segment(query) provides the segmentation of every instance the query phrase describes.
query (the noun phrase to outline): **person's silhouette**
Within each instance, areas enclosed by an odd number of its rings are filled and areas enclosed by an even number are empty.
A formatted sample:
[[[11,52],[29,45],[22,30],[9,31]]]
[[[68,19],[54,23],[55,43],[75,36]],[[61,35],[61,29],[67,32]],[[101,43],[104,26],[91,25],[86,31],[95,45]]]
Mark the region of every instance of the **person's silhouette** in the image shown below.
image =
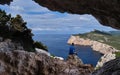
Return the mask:
[[[69,55],[73,55],[75,51],[74,43],[73,42],[69,49]]]

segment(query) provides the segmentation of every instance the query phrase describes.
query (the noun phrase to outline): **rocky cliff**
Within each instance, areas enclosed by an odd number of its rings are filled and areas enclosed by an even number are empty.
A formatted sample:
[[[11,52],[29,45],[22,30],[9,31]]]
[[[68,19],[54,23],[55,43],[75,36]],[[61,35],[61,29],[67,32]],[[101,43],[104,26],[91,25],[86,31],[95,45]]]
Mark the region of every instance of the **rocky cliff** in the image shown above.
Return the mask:
[[[104,54],[99,60],[97,63],[96,67],[95,68],[96,70],[102,67],[104,63],[105,63],[116,58],[116,55],[112,53],[107,53],[109,54]]]
[[[100,43],[102,42],[95,41],[88,39],[81,38],[78,36],[71,36],[68,41],[68,45],[69,44],[73,43],[77,45],[82,45],[87,46],[88,45],[92,47],[94,51],[97,51],[103,54],[113,53],[118,51],[120,51],[116,49],[111,46],[110,46],[106,44]]]
[[[38,51],[38,50],[35,52],[28,52],[23,50],[22,51],[21,45],[19,49],[19,45],[17,45],[18,47],[17,49],[16,46],[10,39],[3,40],[1,37],[0,39],[0,58],[1,56],[0,61],[0,75],[89,75],[92,71],[93,73],[93,69],[92,65],[87,64],[83,64],[82,61],[75,55],[71,56],[70,55],[66,61],[51,57],[50,57],[49,53],[43,52]],[[20,48],[21,50],[19,50]]]
[[[92,73],[91,75],[120,75],[120,58],[116,58],[118,59],[115,59],[105,63],[102,68],[100,68]]]
[[[98,60],[100,61],[98,61],[95,69],[97,69],[103,66],[103,64],[111,60],[116,58],[115,54],[113,53],[120,51],[116,49],[111,46],[110,46],[106,44],[100,43],[102,42],[95,41],[88,39],[80,38],[80,36],[71,36],[69,40],[68,39],[68,44],[69,44],[73,43],[77,45],[81,45],[88,46],[88,45],[92,47],[94,51],[97,51],[103,54],[105,54],[101,57],[102,58]]]

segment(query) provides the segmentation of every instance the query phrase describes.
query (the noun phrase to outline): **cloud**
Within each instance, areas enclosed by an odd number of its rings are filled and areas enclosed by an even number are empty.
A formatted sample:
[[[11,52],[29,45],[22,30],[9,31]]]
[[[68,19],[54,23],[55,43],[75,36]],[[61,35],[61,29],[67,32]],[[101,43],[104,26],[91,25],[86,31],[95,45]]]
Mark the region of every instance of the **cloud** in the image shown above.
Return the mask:
[[[113,30],[113,29],[109,27],[105,27],[99,24],[97,20],[91,15],[86,15],[88,14],[83,15],[71,14],[65,13],[53,12],[44,7],[42,7],[36,3],[31,0],[26,0],[26,2],[23,0],[14,0],[14,2],[12,2],[10,6],[5,5],[5,6],[0,5],[0,8],[5,10],[9,13],[13,13],[12,14],[14,17],[17,13],[18,14],[22,15],[23,19],[28,22],[27,23],[28,27],[32,29],[33,31],[34,32],[39,31],[37,32],[42,31],[47,32],[52,31],[54,33],[58,32],[61,33],[66,33],[64,32],[69,33],[67,32],[73,33],[77,33],[90,31],[94,29],[107,30]]]
[[[13,5],[15,6],[10,6],[10,9],[14,11],[18,11],[19,12],[24,11],[24,8],[23,8],[19,6]]]

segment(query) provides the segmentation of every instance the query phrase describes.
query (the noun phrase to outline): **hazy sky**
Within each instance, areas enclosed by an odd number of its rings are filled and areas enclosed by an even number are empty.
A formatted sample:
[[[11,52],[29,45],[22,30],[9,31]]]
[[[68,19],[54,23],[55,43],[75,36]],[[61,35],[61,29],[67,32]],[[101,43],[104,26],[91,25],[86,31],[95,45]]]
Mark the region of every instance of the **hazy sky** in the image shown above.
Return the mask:
[[[81,33],[87,32],[92,30],[97,29],[105,31],[115,30],[114,29],[100,25],[98,22],[93,16],[85,14],[86,15],[81,15],[73,14],[63,13],[55,12],[51,11],[46,8],[39,5],[31,0],[14,0],[14,2],[12,2],[10,6],[6,5],[0,5],[0,9],[2,9],[6,11],[7,13],[11,13],[13,17],[14,16],[17,14],[20,14],[27,23],[27,26],[33,30],[33,33],[44,34],[44,33],[46,34],[50,33],[59,34],[64,34],[62,33],[66,34]]]

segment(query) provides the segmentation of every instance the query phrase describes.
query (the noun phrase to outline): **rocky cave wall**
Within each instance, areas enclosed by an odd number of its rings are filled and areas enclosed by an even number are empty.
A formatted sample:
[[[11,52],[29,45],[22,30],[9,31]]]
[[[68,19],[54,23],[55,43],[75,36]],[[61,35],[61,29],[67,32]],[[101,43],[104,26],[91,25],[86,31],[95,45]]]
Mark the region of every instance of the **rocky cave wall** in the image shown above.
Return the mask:
[[[5,5],[3,4],[8,4],[8,5],[14,0],[0,0],[0,4]]]
[[[120,0],[33,0],[37,3],[42,6],[46,7],[51,10],[54,11],[58,11],[63,13],[66,12],[74,14],[90,14],[94,16],[102,25],[109,26],[114,27],[112,28],[120,29],[120,14],[119,16],[120,12]]]
[[[101,24],[105,26],[109,26],[114,28],[116,29],[120,29],[120,0],[32,0],[34,1],[40,5],[46,7],[51,10],[54,11],[58,11],[63,13],[66,12],[73,14],[90,14],[94,16]],[[14,0],[1,0],[0,3],[1,4],[8,4],[8,5]]]

